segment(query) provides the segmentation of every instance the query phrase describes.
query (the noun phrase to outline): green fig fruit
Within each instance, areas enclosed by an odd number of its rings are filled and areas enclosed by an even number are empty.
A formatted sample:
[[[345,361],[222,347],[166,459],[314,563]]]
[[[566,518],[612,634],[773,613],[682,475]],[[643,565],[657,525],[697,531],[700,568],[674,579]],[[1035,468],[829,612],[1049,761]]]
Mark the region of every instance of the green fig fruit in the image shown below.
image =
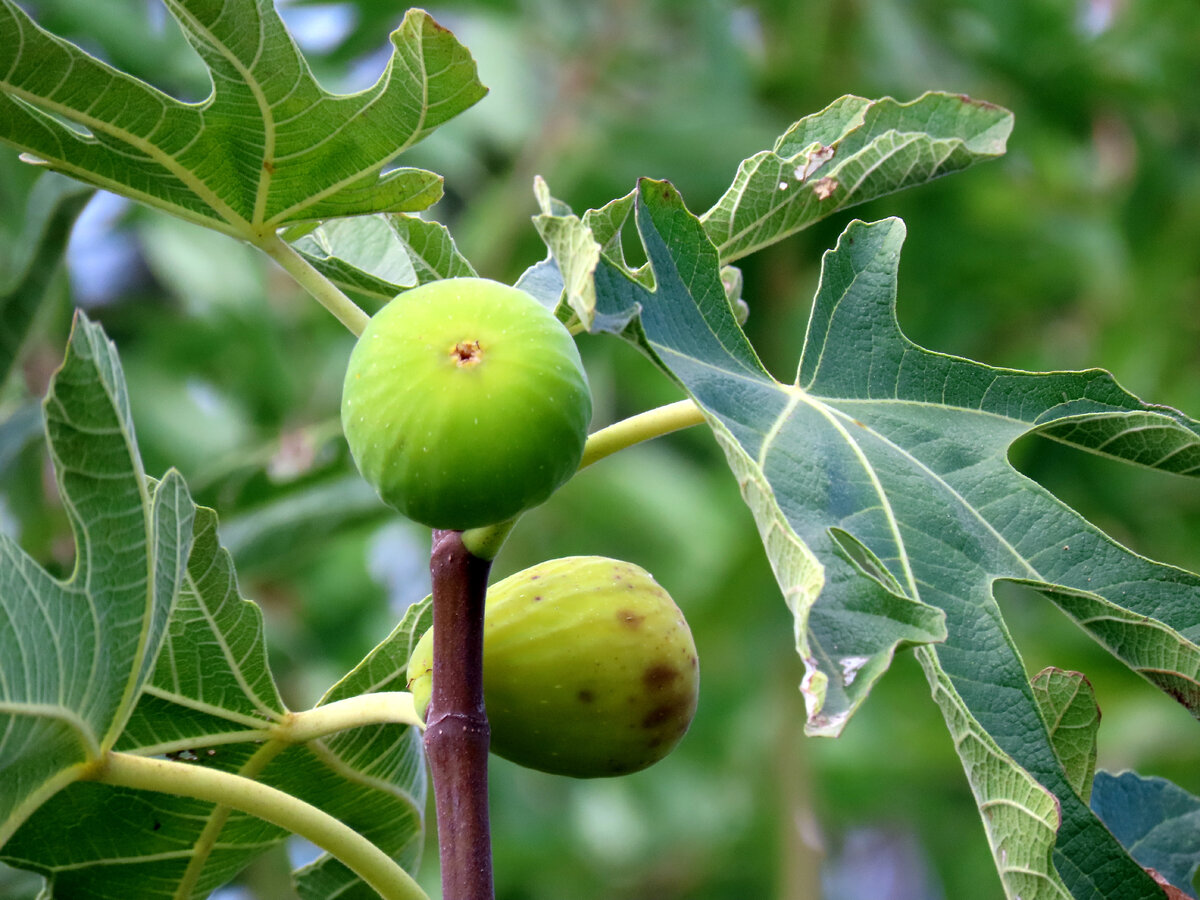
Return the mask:
[[[343,388],[342,423],[353,458],[363,476],[387,502],[409,518],[434,528],[462,530],[504,521],[544,501],[575,472],[581,459],[591,413],[591,397],[573,337],[550,311],[520,289],[480,278],[453,278],[427,283],[398,296],[372,317],[351,354]]]
[[[521,765],[547,772],[583,778],[626,774],[645,768],[668,754],[688,729],[696,708],[698,692],[698,661],[691,632],[678,606],[645,570],[633,564],[601,557],[574,557],[548,561],[518,573],[492,586],[487,593],[484,623],[484,698],[491,729],[491,752]],[[418,641],[408,666],[408,682],[419,715],[424,717],[431,696],[432,629]]]

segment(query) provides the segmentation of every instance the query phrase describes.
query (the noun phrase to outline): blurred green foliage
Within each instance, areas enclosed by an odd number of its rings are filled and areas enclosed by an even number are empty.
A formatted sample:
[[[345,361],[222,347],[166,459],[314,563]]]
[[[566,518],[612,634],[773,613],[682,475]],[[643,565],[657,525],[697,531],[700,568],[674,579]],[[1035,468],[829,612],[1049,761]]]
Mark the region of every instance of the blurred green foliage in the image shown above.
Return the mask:
[[[490,97],[404,158],[446,175],[446,198],[434,210],[482,274],[511,282],[544,253],[530,224],[535,174],[579,211],[628,192],[639,175],[672,179],[696,213],[714,203],[744,157],[768,146],[791,122],[847,93],[909,99],[928,89],[960,91],[1013,109],[1017,125],[1004,160],[843,214],[743,262],[749,334],[775,376],[791,381],[821,258],[849,218],[904,217],[910,233],[901,268],[899,315],[906,333],[927,347],[1032,370],[1104,366],[1137,395],[1200,415],[1200,18],[1188,0],[1141,4],[1126,0],[855,0],[600,0],[484,0],[436,4],[430,11],[474,51]],[[497,577],[551,556],[606,553],[645,565],[679,601],[695,630],[704,684],[698,718],[679,751],[649,771],[616,781],[572,782],[494,762],[493,810],[499,900],[811,897],[872,898],[1001,897],[977,811],[919,668],[904,654],[839,741],[805,740],[791,625],[748,515],[711,436],[696,429],[628,452],[588,470],[521,524],[498,563]],[[391,517],[355,484],[335,418],[350,335],[249,249],[135,207],[95,204],[74,240],[72,291],[63,289],[23,355],[23,377],[6,389],[0,438],[0,522],[46,565],[68,572],[70,544],[28,411],[62,349],[71,302],[88,303],[121,348],[148,470],[179,466],[201,501],[218,508],[247,593],[265,607],[274,667],[291,702],[306,705],[387,633],[400,605],[423,595],[428,535]],[[1002,586],[1003,601],[1032,675],[1046,664],[1085,671],[1103,708],[1099,766],[1162,775],[1200,793],[1200,745],[1187,712],[1115,663],[1037,596]],[[1200,486],[1028,440],[1013,451],[1015,464],[1136,551],[1195,570],[1200,567]],[[159,6],[142,0],[24,0],[43,24],[164,89],[193,100],[207,94],[202,70]],[[327,86],[348,91],[374,77],[401,8],[363,0],[287,4],[283,10]],[[680,395],[644,360],[616,341],[580,339],[596,396],[596,427]],[[19,209],[29,174],[0,148],[0,204]],[[270,861],[246,876],[260,897],[285,897]],[[437,892],[433,840],[421,881]],[[0,240],[12,240],[12,219],[0,223]]]

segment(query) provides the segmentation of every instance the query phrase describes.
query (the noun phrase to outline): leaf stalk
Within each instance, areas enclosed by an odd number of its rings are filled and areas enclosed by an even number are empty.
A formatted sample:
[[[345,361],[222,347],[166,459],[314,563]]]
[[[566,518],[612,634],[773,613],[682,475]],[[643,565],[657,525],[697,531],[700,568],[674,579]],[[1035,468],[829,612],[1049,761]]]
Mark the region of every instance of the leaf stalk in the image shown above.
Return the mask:
[[[292,714],[287,722],[272,729],[272,738],[289,743],[302,743],[345,730],[370,725],[397,724],[421,727],[421,722],[416,713],[411,692],[394,691],[362,694]]]
[[[289,244],[276,233],[272,233],[256,243],[260,249],[273,259],[307,291],[356,336],[361,335],[370,319],[369,315],[356,304],[342,291],[308,262]]]
[[[703,423],[704,417],[700,407],[692,400],[686,399],[646,411],[612,424],[589,435],[579,467],[579,471],[606,457],[641,442]],[[504,522],[468,530],[463,533],[463,543],[472,554],[490,560],[495,558],[508,535],[517,522],[515,518]]]
[[[385,853],[344,823],[320,809],[287,793],[249,778],[205,766],[109,751],[88,775],[91,780],[116,786],[178,795],[227,806],[255,816],[308,839],[344,863],[386,900],[430,900],[407,872]]]

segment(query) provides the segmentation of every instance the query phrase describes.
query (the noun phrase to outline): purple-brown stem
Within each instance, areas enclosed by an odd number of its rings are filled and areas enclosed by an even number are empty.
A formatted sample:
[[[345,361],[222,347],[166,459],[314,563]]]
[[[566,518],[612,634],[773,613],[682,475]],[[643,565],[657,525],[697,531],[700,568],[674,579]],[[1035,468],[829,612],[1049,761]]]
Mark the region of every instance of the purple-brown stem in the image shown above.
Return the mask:
[[[443,900],[494,900],[488,805],[487,770],[490,731],[485,711],[482,684],[483,623],[486,586],[491,562],[472,555],[463,545],[461,532],[434,530],[431,559],[434,635],[432,687],[424,744],[432,775],[437,819]]]

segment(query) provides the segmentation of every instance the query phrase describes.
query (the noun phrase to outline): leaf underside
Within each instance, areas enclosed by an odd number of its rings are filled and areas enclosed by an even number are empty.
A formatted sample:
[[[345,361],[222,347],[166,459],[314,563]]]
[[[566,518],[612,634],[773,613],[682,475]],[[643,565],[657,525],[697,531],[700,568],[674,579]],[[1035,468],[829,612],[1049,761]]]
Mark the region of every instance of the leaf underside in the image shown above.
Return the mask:
[[[174,472],[149,490],[138,456],[123,378],[115,351],[99,328],[78,315],[63,366],[54,377],[44,404],[45,426],[60,493],[75,536],[76,558],[74,575],[64,581],[51,577],[7,536],[0,533],[0,774],[0,847],[39,805],[78,777],[115,744],[151,671],[163,640],[190,544],[192,506],[182,479]]]
[[[873,100],[855,96],[844,96],[823,110],[797,122],[777,140],[774,148],[743,161],[729,190],[701,219],[724,264],[741,258],[846,207],[938,178],[1002,154],[1014,120],[1008,110],[961,95],[931,92],[904,104],[889,98]]]
[[[950,174],[1003,154],[1014,117],[1005,109],[961,95],[931,92],[906,103],[845,95],[825,109],[793,124],[770,149],[743,161],[729,189],[701,218],[704,234],[716,247],[722,267],[843,209]],[[590,330],[619,331],[614,320],[593,325],[593,317],[606,314],[597,309],[593,278],[601,257],[648,287],[649,271],[632,272],[624,260],[620,234],[633,214],[634,193],[578,217],[550,195],[548,187],[538,178],[534,187],[541,213],[533,220],[556,268],[562,300]],[[619,319],[626,310],[608,307]]]
[[[79,316],[67,360],[46,402],[48,430],[65,503],[74,514],[81,556],[76,576],[63,584],[52,580],[0,535],[0,613],[8,618],[0,632],[3,671],[0,719],[0,859],[44,875],[52,896],[78,898],[203,898],[288,834],[249,815],[201,801],[77,780],[84,766],[106,750],[171,758],[245,775],[292,794],[338,817],[411,870],[421,855],[426,787],[420,733],[404,725],[366,725],[295,746],[273,738],[271,728],[287,714],[268,666],[261,611],[240,595],[231,558],[218,541],[215,512],[193,506],[177,474],[156,483],[142,475],[117,356],[99,328]],[[324,856],[295,874],[304,898],[372,896],[364,884],[339,862]],[[377,689],[378,674],[356,670],[341,681],[324,702]],[[407,658],[408,644],[395,634],[388,645]],[[409,631],[422,622],[416,608]]]
[[[1083,674],[1048,667],[1031,679],[1035,697],[1043,713],[1055,751],[1075,792],[1087,803],[1095,774],[1100,713],[1091,684]]]
[[[646,350],[701,405],[752,510],[795,621],[811,733],[837,735],[899,647],[921,643],[921,660],[957,741],[988,826],[1010,896],[1158,897],[1158,889],[1093,816],[1068,780],[1034,692],[992,593],[996,580],[1012,580],[1040,590],[1118,657],[1197,713],[1200,709],[1200,577],[1132,554],[1009,465],[1007,448],[1024,434],[1040,433],[1083,449],[1188,476],[1200,471],[1200,425],[1177,411],[1142,403],[1102,371],[1037,373],[1000,369],[922,349],[904,338],[895,319],[896,274],[905,227],[897,220],[851,224],[827,256],[794,384],[779,383],[764,370],[734,318],[719,277],[720,256],[697,221],[666,182],[641,182],[635,219],[653,274],[653,291],[605,257],[596,272],[597,317]],[[1043,835],[1045,865],[1033,875],[1012,861],[1006,841],[1032,841],[1029,822],[1047,823],[1045,802],[1030,800],[1029,785],[1049,794],[1062,813],[1057,837]],[[1002,801],[1022,811],[1022,821],[998,825],[994,816]],[[1026,781],[1019,792],[996,798],[1005,771]]]

